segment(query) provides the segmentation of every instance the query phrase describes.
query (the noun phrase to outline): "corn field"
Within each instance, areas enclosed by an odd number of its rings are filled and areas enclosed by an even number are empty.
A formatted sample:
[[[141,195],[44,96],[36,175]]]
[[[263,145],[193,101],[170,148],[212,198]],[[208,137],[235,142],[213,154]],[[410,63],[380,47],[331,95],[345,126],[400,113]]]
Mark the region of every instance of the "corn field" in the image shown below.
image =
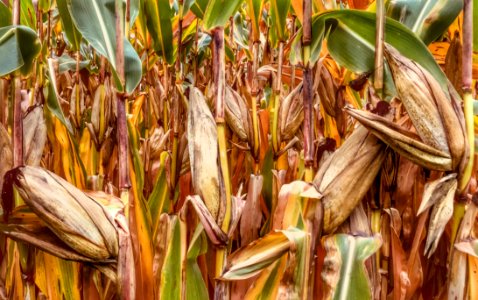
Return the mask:
[[[116,0],[0,0],[0,299],[478,299],[478,162],[474,159],[478,126],[478,0]]]

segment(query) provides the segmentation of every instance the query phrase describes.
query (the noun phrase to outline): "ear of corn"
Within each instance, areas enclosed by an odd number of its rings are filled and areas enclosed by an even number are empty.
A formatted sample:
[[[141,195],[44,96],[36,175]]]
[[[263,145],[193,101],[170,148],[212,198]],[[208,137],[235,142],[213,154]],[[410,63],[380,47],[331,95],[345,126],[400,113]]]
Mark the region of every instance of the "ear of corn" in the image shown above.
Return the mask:
[[[51,172],[38,167],[25,166],[12,170],[12,182],[8,183],[15,186],[25,203],[43,220],[50,230],[54,232],[56,236],[77,252],[94,260],[100,261],[115,258],[118,254],[118,236],[114,226],[105,214],[103,208],[94,200],[60,177]]]
[[[195,191],[203,200],[214,219],[217,219],[220,206],[219,181],[219,176],[217,164],[218,154],[217,132],[214,119],[205,101],[203,94],[196,87],[190,90],[188,117],[188,143],[192,180]]]
[[[399,52],[388,44],[385,49],[385,55],[390,66],[399,98],[404,105],[419,135],[423,142],[432,147],[450,154],[452,161],[452,168],[455,169],[461,161],[465,152],[466,143],[463,129],[449,99],[436,79],[430,75],[430,73],[416,63],[402,56]]]
[[[321,194],[324,210],[323,230],[327,233],[331,233],[347,218],[370,187],[378,172],[385,157],[385,146],[376,138],[363,127],[358,127],[339,149],[330,156],[327,161],[323,163],[314,179],[314,183]]]
[[[238,137],[242,140],[251,143],[252,139],[252,120],[250,115],[249,110],[243,98],[234,90],[228,85],[225,92],[225,114],[226,122]]]
[[[302,83],[301,83],[286,97],[285,97],[280,106],[279,113],[279,120],[281,137],[281,141],[288,141],[292,139],[297,131],[301,126],[303,122],[304,117],[303,108],[300,97],[302,89]]]

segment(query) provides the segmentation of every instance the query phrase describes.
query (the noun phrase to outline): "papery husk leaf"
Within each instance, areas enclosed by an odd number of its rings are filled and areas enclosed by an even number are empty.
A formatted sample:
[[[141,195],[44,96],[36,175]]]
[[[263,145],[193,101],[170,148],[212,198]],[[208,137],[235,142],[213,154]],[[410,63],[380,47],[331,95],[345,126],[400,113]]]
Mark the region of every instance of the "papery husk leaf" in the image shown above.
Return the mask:
[[[339,149],[330,156],[327,161],[323,163],[314,179],[314,183],[319,192],[323,196],[322,201],[324,209],[324,218],[323,229],[325,233],[331,233],[347,218],[368,190],[376,176],[386,155],[385,146],[373,135],[362,126],[356,129]]]
[[[302,123],[304,119],[303,106],[302,100],[300,96],[302,89],[302,83],[300,83],[281,103],[279,110],[279,119],[280,125],[281,141],[287,141],[293,138],[298,129],[302,126]]]
[[[188,124],[187,128],[189,153],[192,181],[195,192],[204,200],[207,207],[214,219],[217,219],[220,205],[219,178],[217,162],[218,154],[218,144],[216,124],[203,95],[199,89],[194,88],[190,90],[188,113]]]
[[[473,240],[465,242],[455,243],[455,248],[462,252],[472,256],[474,257],[478,257],[478,239],[474,239],[476,240]]]
[[[9,224],[0,224],[0,230],[2,233],[16,241],[23,242],[34,246],[57,257],[67,260],[71,260],[87,262],[94,262],[94,260],[77,252],[71,248],[60,239],[38,218],[38,223],[34,223],[34,221],[29,220],[28,224],[15,223]]]
[[[47,140],[47,129],[45,121],[43,115],[43,111],[42,107],[38,106],[30,110],[23,120],[23,141],[25,164],[33,166],[39,166],[42,156],[44,147]]]
[[[439,112],[434,102],[432,91],[429,90],[422,70],[412,61],[404,57],[395,49],[388,45],[385,48],[385,56],[391,69],[398,95],[405,107],[417,131],[424,143],[434,148],[447,152],[449,151],[444,129]]]
[[[203,226],[206,233],[212,244],[219,246],[223,246],[228,242],[228,237],[217,224],[214,218],[204,203],[198,195],[191,196],[187,196],[183,207],[180,216],[183,220],[187,217],[185,215],[187,205],[190,204],[194,209],[199,219]],[[236,220],[232,220],[233,222]]]
[[[337,90],[338,88],[330,72],[324,64],[323,60],[319,60],[317,68],[318,68],[319,78],[316,77],[318,88],[317,86],[317,91],[319,95],[320,101],[328,115],[333,116],[331,117],[336,117],[336,112]]]
[[[12,170],[13,180],[10,184],[14,184],[23,199],[30,207],[60,239],[77,252],[94,260],[100,261],[116,257],[118,253],[118,236],[115,227],[107,217],[101,205],[80,190],[52,172],[37,167],[25,166]]]
[[[448,299],[465,299],[467,275],[467,254],[452,248],[448,278]],[[478,216],[478,207],[473,200],[469,205],[461,222],[460,227],[457,233],[456,238],[457,243],[463,242],[470,238],[473,229],[475,225],[477,214]]]
[[[229,126],[233,131],[241,140],[246,141],[251,140],[250,131],[250,125],[252,122],[250,114],[246,104],[242,97],[234,90],[227,85],[225,95],[225,115],[226,121]]]
[[[444,194],[446,194],[453,185],[456,180],[457,174],[453,173],[446,176],[433,181],[426,184],[424,190],[421,203],[416,215],[423,213],[426,209],[430,207],[439,201],[440,201]]]
[[[425,144],[419,141],[417,136],[407,131],[385,118],[366,111],[361,111],[346,107],[345,110],[367,128],[376,136],[406,158],[422,166],[430,169],[447,171],[452,169],[452,159],[448,153]]]
[[[435,148],[451,154],[452,160],[452,167],[455,168],[461,161],[462,157],[465,152],[466,143],[463,130],[460,125],[460,121],[454,111],[449,98],[445,93],[436,79],[425,69],[416,63],[403,56],[395,49],[391,45],[386,45],[385,50],[385,56],[390,66],[399,98],[404,105],[417,131],[421,138],[426,144]]]
[[[255,175],[251,174],[249,180],[248,195],[247,200],[244,207],[243,215],[240,222],[240,226],[239,230],[241,239],[241,245],[246,245],[255,240],[259,237],[259,233],[262,222],[262,214],[260,206],[260,200],[263,183],[263,177],[260,175]]]
[[[432,210],[428,230],[427,239],[425,247],[425,254],[430,258],[433,253],[438,245],[440,238],[444,231],[446,225],[453,215],[453,202],[455,194],[457,187],[457,181],[454,177],[444,189],[439,192],[440,194],[436,196],[437,198],[436,202]]]

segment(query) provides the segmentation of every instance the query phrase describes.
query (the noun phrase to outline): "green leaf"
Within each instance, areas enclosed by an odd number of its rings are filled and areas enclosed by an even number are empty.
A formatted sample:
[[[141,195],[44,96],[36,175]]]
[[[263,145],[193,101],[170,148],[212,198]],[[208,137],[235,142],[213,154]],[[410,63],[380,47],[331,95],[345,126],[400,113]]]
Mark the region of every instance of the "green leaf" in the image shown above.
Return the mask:
[[[80,43],[82,38],[81,34],[78,30],[73,23],[67,4],[67,0],[57,0],[57,4],[60,18],[62,23],[63,30],[65,33],[68,40],[72,46],[72,51],[79,51]]]
[[[287,30],[286,21],[288,12],[290,8],[291,0],[270,0],[270,14],[272,22],[271,29],[276,30],[277,38],[279,42],[284,42],[286,39]]]
[[[12,24],[12,15],[10,10],[1,0],[0,2],[0,27],[4,27],[8,26]]]
[[[38,0],[38,9],[42,11],[42,12],[46,12],[51,8],[52,0]]]
[[[116,70],[116,51],[115,20],[115,0],[67,0],[68,8],[74,23],[83,36],[97,52],[106,57],[112,66],[114,71],[116,85],[119,90],[125,89],[120,84]],[[124,43],[126,92],[131,93],[140,82],[142,74],[142,66],[140,58],[128,40],[124,38]]]
[[[259,41],[260,37],[260,30],[259,25],[261,17],[262,7],[263,1],[261,0],[247,0],[247,4],[248,12],[247,14],[251,21],[251,26],[253,38],[253,41]]]
[[[67,71],[76,71],[76,59],[72,58],[68,54],[64,53],[61,57],[58,58],[59,64],[59,72],[60,74]],[[84,60],[79,62],[79,68],[80,70],[87,67],[90,64],[90,60]]]
[[[341,65],[357,73],[365,73],[372,72],[374,68],[374,64],[375,26],[376,22],[375,13],[362,11],[350,10],[340,10],[338,11],[330,11],[320,14],[314,16],[312,22],[313,40],[311,46],[311,62],[314,63],[318,60],[324,36],[327,35],[327,47],[332,57]],[[417,36],[406,27],[393,19],[387,18],[385,29],[385,41],[399,50],[401,54],[417,62],[430,72],[438,81],[442,87],[447,87],[447,81],[446,77],[436,62],[426,46]],[[302,34],[301,30],[293,42],[290,59],[293,63],[297,64],[300,60],[301,56],[300,51],[300,43]],[[391,83],[390,79],[386,75],[386,82]],[[386,86],[386,89],[393,90],[393,87]]]
[[[243,21],[243,17],[240,13],[236,13],[233,19],[234,23],[234,40],[238,45],[244,49],[248,50],[249,46],[249,33],[246,26],[248,25]]]
[[[197,257],[207,252],[207,239],[203,231],[203,227],[200,222],[197,226],[192,238],[190,244],[187,254],[186,271],[186,299],[208,299],[209,297],[207,289],[200,269],[197,263]]]
[[[151,217],[153,226],[153,233],[156,233],[158,226],[159,222],[159,218],[162,213],[168,213],[170,204],[168,200],[169,190],[167,182],[166,165],[166,159],[168,154],[166,151],[160,154],[160,167],[158,171],[157,179],[155,183],[152,192],[148,198],[148,202],[149,209],[151,213]],[[155,234],[152,235],[155,236]]]
[[[153,40],[153,45],[155,52],[159,55],[163,56],[166,62],[171,65],[174,61],[172,21],[173,13],[168,0],[145,0],[144,5],[144,12],[146,16],[147,26],[149,32]]]
[[[140,0],[130,0],[130,15],[129,13],[130,20],[130,24],[134,24],[135,21],[139,14],[139,13],[141,2]],[[131,28],[131,25],[130,26]]]
[[[20,17],[20,24],[23,25],[27,26],[35,30],[37,25],[36,20],[36,12],[32,3],[32,0],[21,0]],[[12,0],[10,0],[10,7],[14,7],[12,5]]]
[[[22,75],[27,75],[30,71],[33,65],[33,62],[40,52],[41,47],[40,42],[35,31],[28,27],[20,25],[21,26],[9,26],[0,28],[0,54],[0,77],[8,74],[14,71],[19,70]]]
[[[400,22],[409,28],[421,38],[425,44],[429,44],[442,35],[459,14],[463,7],[463,1],[447,0],[430,0],[426,1],[406,0],[388,0],[385,4],[385,10],[388,16]]]
[[[227,0],[229,1],[221,0],[209,0],[206,10],[204,14],[204,27],[206,30],[210,30],[216,27],[224,27],[228,21],[231,15],[237,10],[239,6],[242,2],[242,0]]]
[[[50,79],[47,81],[45,89],[46,89],[46,103],[48,108],[51,112],[67,129],[70,135],[73,135],[73,129],[71,124],[68,119],[66,119],[62,110],[61,105],[58,98],[58,92],[55,79],[56,77],[54,71],[53,62],[49,58],[48,65],[49,75],[48,75]]]
[[[181,248],[187,246],[181,242],[181,228],[179,218],[175,215],[169,217],[169,229],[167,246],[165,255],[164,256],[164,263],[161,270],[161,283],[159,287],[161,299],[180,299],[181,297],[182,277],[183,249]]]
[[[185,13],[187,12],[186,8],[191,9],[191,10],[198,18],[202,19],[204,16],[208,2],[210,2],[207,0],[185,0],[184,5]]]
[[[362,237],[343,234],[336,234],[324,238],[322,242],[326,251],[326,256],[323,263],[330,267],[323,269],[321,277],[325,279],[326,293],[323,298],[332,299],[372,299],[370,281],[363,262],[380,248],[383,242],[379,234],[373,237]]]

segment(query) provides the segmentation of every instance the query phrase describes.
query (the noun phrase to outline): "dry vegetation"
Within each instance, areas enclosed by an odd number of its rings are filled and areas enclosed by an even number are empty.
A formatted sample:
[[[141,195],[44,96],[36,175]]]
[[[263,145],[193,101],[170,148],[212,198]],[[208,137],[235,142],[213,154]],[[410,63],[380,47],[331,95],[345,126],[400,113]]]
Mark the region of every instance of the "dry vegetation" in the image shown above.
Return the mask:
[[[0,297],[8,299],[474,299],[478,299],[478,201],[475,158],[476,82],[478,75],[478,1],[295,0],[1,0],[0,5],[0,183],[2,220],[0,224]]]

